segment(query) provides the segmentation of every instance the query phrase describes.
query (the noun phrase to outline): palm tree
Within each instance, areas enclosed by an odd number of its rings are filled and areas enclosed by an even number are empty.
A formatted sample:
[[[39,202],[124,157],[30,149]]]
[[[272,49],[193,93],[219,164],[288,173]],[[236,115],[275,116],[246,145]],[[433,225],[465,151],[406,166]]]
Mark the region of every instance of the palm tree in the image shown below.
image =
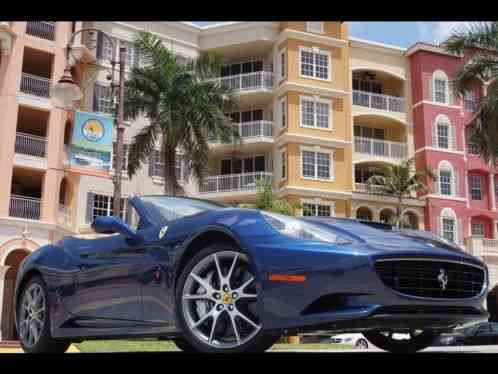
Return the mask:
[[[435,174],[429,170],[421,170],[415,171],[413,165],[413,159],[403,160],[400,164],[394,165],[386,165],[382,167],[378,174],[373,175],[366,181],[367,189],[370,192],[393,196],[397,199],[395,221],[397,227],[399,228],[401,224],[401,215],[403,198],[410,197],[414,193],[422,192],[423,193],[428,191],[428,187],[422,182],[425,177],[435,178]]]
[[[147,32],[139,32],[136,41],[140,54],[150,62],[148,66],[133,67],[125,86],[125,118],[134,119],[142,115],[150,122],[135,135],[129,148],[128,173],[131,177],[154,152],[156,141],[161,143],[161,151],[164,162],[164,193],[173,196],[178,185],[175,171],[176,151],[181,150],[188,168],[201,182],[207,173],[208,165],[208,137],[215,135],[223,144],[238,139],[238,134],[230,119],[225,113],[232,112],[238,108],[238,102],[232,91],[221,84],[215,78],[220,76],[222,61],[220,57],[210,54],[203,54],[185,64],[180,63],[175,55],[167,49],[159,38]]]
[[[491,161],[492,165],[496,165],[498,158],[498,83],[496,79],[498,75],[498,22],[483,22],[479,23],[469,23],[453,32],[451,36],[444,44],[445,49],[449,52],[463,57],[468,60],[457,72],[452,82],[453,89],[457,95],[463,95],[477,84],[485,84],[486,90],[485,94],[477,107],[476,113],[470,123],[472,130],[471,139],[478,147],[481,155],[487,162]]]
[[[260,209],[266,211],[288,215],[294,215],[295,209],[300,209],[301,206],[298,204],[291,204],[283,199],[279,199],[274,195],[272,184],[266,181],[262,180],[257,180],[258,192],[258,202],[255,204],[250,204],[246,203],[242,204],[239,204],[239,207],[245,208],[249,208]]]

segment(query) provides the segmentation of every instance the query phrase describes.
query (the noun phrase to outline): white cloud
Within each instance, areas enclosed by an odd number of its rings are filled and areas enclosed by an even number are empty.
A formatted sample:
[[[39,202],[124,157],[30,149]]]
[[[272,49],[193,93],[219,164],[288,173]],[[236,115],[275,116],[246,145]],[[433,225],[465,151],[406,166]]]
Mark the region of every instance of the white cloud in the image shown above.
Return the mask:
[[[419,39],[423,41],[435,44],[438,44],[444,41],[455,31],[459,29],[468,22],[456,21],[440,21],[438,22],[417,22],[417,30],[419,35]]]

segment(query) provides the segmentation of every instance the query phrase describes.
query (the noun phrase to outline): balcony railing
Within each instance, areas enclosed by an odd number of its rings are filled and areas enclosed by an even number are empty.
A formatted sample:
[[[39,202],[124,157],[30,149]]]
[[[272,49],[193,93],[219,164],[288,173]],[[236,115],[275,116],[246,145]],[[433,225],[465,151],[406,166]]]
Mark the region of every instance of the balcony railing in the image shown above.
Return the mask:
[[[56,23],[47,21],[28,21],[26,27],[26,33],[30,35],[48,40],[55,41],[55,35]]]
[[[273,122],[271,121],[262,120],[258,121],[244,122],[233,125],[237,127],[239,136],[242,139],[262,137],[273,137]],[[213,136],[209,136],[209,141],[213,143],[218,143],[218,139]]]
[[[380,94],[365,91],[353,90],[353,104],[370,108],[392,112],[405,112],[405,103],[403,98]]]
[[[475,256],[484,256],[489,255],[498,256],[498,239],[494,239],[474,237],[467,237],[465,240],[465,244],[468,251]]]
[[[9,216],[14,217],[27,219],[38,220],[40,219],[41,211],[41,199],[26,196],[16,195],[11,195],[10,201],[9,212]]]
[[[46,150],[47,142],[46,138],[29,134],[17,132],[16,135],[15,149],[15,153],[44,158],[46,154]]]
[[[355,192],[366,193],[379,194],[383,194],[383,190],[381,188],[374,185],[371,188],[371,190],[369,190],[367,184],[365,183],[355,183]]]
[[[58,223],[65,226],[70,226],[70,211],[68,207],[64,205],[59,203],[58,206]]]
[[[199,193],[215,193],[232,192],[253,191],[257,191],[257,181],[262,180],[268,183],[272,183],[272,173],[268,172],[254,172],[252,173],[232,174],[212,176],[205,178],[204,182],[199,185]]]
[[[245,91],[252,90],[268,90],[273,88],[273,73],[266,71],[260,71],[256,72],[242,74],[217,78],[216,79],[220,81],[222,86],[228,88],[235,90]]]
[[[27,94],[45,98],[50,98],[50,79],[30,74],[26,73],[22,73],[20,91]]]
[[[381,140],[370,138],[358,137],[354,137],[355,148],[355,152],[377,156],[398,159],[405,159],[407,156],[407,145],[403,143]]]

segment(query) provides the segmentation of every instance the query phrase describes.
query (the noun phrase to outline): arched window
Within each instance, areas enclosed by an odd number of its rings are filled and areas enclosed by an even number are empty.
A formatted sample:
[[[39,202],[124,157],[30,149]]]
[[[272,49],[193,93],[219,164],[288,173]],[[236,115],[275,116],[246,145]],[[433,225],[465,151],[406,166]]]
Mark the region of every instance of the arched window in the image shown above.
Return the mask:
[[[454,126],[452,126],[450,119],[445,115],[440,114],[435,118],[434,122],[432,136],[433,134],[433,146],[440,148],[447,149],[456,149],[456,136]]]
[[[389,209],[383,209],[380,213],[380,221],[389,224],[394,224],[394,218],[395,214],[393,210]]]
[[[372,221],[373,220],[373,216],[371,211],[369,208],[365,207],[361,207],[357,209],[356,214],[357,219],[362,220]]]
[[[432,81],[433,89],[433,101],[438,103],[449,104],[449,90],[448,77],[442,70],[438,70],[433,73],[433,83]]]
[[[438,172],[438,191],[440,195],[449,196],[458,196],[458,178],[451,164],[447,161],[441,161],[439,165]]]
[[[441,213],[440,223],[439,234],[448,240],[454,242],[458,242],[458,224],[455,212],[450,208],[444,208]]]

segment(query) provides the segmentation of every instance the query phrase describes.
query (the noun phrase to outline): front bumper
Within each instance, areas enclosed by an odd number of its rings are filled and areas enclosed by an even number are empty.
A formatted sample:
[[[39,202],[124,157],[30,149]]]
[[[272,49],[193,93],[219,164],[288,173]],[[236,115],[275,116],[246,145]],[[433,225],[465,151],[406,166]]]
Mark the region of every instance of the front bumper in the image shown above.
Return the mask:
[[[471,324],[487,320],[489,315],[484,308],[487,285],[479,295],[471,299],[435,299],[415,297],[399,294],[383,284],[373,265],[379,254],[372,251],[363,251],[354,247],[337,247],[332,249],[328,245],[304,244],[294,245],[290,244],[284,248],[268,243],[260,244],[266,248],[256,248],[257,254],[253,256],[259,277],[259,285],[262,296],[259,301],[261,321],[265,330],[276,330],[292,332],[327,330],[337,332],[361,331],[380,328],[397,329],[411,328],[448,330],[461,325]],[[270,274],[282,274],[305,275],[305,282],[273,282],[268,279]],[[398,258],[420,256],[420,252],[414,253],[391,251],[390,256]],[[382,252],[381,257],[387,259],[386,254]],[[265,252],[272,255],[260,255]]]

